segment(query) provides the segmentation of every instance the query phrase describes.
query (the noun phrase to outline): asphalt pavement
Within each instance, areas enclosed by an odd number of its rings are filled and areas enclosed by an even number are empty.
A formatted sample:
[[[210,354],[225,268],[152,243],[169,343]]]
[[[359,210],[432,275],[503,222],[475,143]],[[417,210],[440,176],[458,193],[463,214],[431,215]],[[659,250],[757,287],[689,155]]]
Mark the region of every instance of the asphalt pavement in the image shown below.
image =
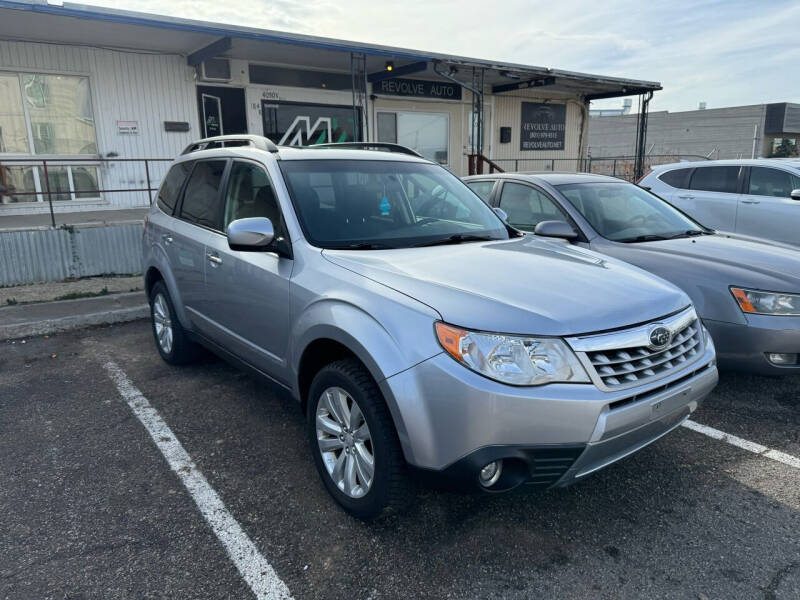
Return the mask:
[[[163,419],[226,509],[296,599],[471,598],[585,598],[796,599],[800,597],[800,470],[682,427],[636,454],[570,488],[539,493],[522,490],[503,495],[462,494],[423,486],[410,510],[371,524],[349,518],[328,497],[313,465],[304,434],[302,415],[293,401],[277,389],[210,356],[197,365],[179,368],[164,364],[156,353],[147,321],[5,342],[0,347],[0,599],[164,598],[250,598],[254,595],[194,497],[129,406],[104,366],[112,360]],[[800,378],[774,379],[727,374],[693,420],[796,457],[800,456]]]

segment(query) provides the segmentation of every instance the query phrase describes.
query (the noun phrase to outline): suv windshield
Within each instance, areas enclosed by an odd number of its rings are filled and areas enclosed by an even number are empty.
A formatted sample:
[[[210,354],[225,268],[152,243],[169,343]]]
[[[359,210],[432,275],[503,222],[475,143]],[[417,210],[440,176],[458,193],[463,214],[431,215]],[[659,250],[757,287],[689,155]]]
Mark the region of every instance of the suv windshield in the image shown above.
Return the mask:
[[[621,182],[594,182],[588,183],[560,185],[556,187],[582,215],[600,235],[612,241],[627,242],[652,241],[710,233],[709,230],[674,208],[666,202],[633,184]]]
[[[279,162],[302,227],[309,242],[318,247],[364,249],[398,248],[445,243],[459,243],[477,240],[502,240],[510,238],[508,229],[490,208],[461,181],[442,167],[426,163],[374,160],[292,160]]]

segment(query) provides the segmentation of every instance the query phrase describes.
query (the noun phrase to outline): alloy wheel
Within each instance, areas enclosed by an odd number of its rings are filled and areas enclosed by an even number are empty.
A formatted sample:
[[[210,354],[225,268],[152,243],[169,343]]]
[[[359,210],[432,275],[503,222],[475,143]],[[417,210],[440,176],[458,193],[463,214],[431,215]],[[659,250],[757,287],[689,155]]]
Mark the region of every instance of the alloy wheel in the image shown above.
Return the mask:
[[[336,486],[344,493],[353,499],[363,497],[370,489],[374,480],[375,466],[374,454],[370,430],[358,404],[347,391],[339,387],[329,387],[321,395],[318,402],[315,420],[318,446],[327,471]]]
[[[157,340],[160,347],[165,354],[170,354],[173,344],[173,329],[169,310],[166,299],[160,292],[155,297],[153,304],[153,321]]]

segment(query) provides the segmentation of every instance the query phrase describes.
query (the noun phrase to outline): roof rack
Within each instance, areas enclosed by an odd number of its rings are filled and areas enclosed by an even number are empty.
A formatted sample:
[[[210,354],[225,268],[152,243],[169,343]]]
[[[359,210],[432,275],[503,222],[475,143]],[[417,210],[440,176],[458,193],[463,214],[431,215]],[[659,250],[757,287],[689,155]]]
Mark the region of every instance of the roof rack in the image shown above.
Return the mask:
[[[355,149],[366,150],[373,149],[410,155],[421,158],[425,158],[413,149],[394,143],[378,142],[342,142],[338,143],[327,143],[317,144],[306,147],[312,149],[323,148],[346,149]]]
[[[202,150],[223,148],[247,146],[270,152],[278,152],[278,147],[270,140],[264,136],[241,134],[234,134],[232,135],[226,135],[210,137],[193,142],[183,150],[182,155]]]

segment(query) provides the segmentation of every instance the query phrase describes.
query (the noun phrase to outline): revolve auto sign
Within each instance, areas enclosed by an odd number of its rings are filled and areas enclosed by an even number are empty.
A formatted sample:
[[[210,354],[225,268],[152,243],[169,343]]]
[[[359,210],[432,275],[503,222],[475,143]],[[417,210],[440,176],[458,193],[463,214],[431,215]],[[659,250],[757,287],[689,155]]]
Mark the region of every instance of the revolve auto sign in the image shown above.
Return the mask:
[[[385,95],[421,97],[454,100],[460,100],[462,96],[461,88],[458,84],[442,82],[412,79],[392,78],[373,83],[373,93]]]
[[[520,151],[535,151],[564,150],[565,140],[566,105],[559,104],[523,102],[521,114],[520,145]]]

